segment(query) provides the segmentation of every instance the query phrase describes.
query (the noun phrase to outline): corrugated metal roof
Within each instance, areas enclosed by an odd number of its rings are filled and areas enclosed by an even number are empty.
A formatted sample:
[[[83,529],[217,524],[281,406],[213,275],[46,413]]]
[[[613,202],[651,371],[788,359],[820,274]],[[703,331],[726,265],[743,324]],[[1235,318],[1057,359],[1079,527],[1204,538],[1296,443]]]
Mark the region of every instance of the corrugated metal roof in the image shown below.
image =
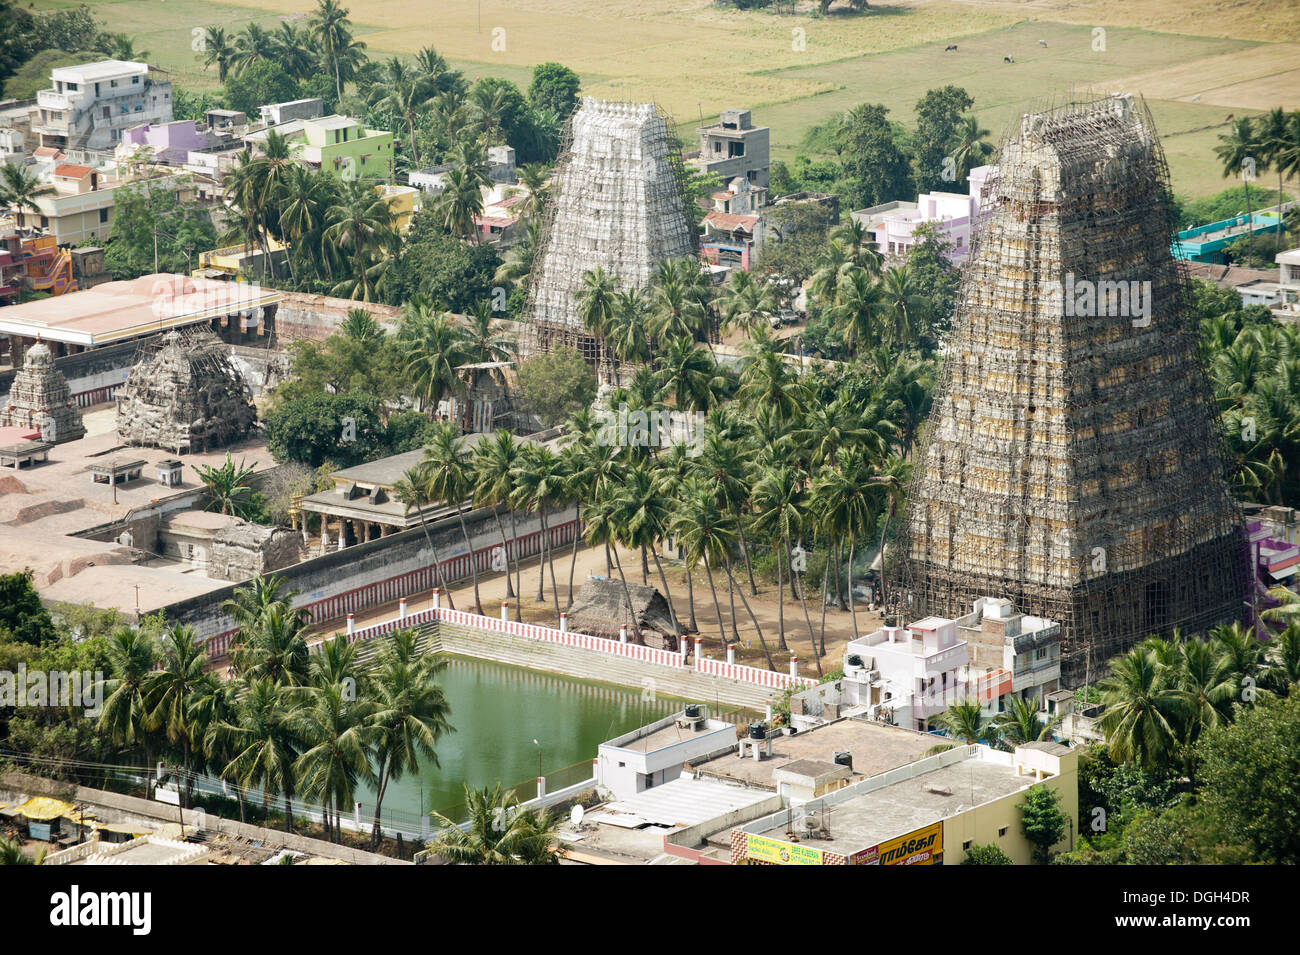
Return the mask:
[[[649,789],[628,798],[607,804],[586,817],[589,821],[634,827],[640,824],[671,826],[692,826],[770,798],[772,792],[731,785],[707,779],[677,779],[660,786]]]

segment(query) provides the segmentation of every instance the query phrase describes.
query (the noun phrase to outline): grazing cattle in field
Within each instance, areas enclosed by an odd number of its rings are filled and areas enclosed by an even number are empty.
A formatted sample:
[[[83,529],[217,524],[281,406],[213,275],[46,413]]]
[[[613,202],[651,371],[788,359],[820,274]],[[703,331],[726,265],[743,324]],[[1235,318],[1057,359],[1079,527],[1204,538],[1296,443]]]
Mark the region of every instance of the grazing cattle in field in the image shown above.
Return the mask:
[[[955,44],[951,44],[953,45],[949,45],[945,48],[945,52],[956,51],[958,50],[958,46]]]
[[[1039,46],[1042,47],[1047,47],[1047,41],[1041,39],[1037,41]]]
[[[1005,63],[1015,63],[1013,56],[1004,56],[1003,61]]]

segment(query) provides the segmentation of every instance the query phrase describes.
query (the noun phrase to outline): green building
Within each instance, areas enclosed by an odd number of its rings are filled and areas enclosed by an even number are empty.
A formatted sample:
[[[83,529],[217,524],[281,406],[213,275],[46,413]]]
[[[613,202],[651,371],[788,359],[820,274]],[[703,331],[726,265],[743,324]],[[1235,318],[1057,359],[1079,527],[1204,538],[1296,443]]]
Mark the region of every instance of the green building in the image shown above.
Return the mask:
[[[391,182],[394,171],[394,138],[391,132],[366,127],[358,120],[337,114],[318,118],[300,120],[292,124],[301,127],[288,133],[292,156],[299,161],[346,180],[359,179]]]

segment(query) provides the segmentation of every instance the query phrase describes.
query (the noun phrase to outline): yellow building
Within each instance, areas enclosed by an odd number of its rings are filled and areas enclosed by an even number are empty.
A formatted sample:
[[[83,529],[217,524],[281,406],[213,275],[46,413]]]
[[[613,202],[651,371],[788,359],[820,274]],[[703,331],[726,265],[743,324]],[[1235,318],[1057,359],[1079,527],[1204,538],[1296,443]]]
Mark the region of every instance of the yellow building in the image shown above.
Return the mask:
[[[1060,794],[1059,808],[1068,821],[1065,836],[1055,848],[1060,851],[1072,848],[1078,826],[1078,753],[1067,746],[1048,742],[1025,744],[1010,754],[981,745],[964,745],[853,784],[815,800],[804,802],[730,831],[732,864],[849,865],[960,864],[974,845],[995,845],[1017,864],[1032,863],[1032,847],[1022,832],[1020,808],[1030,787],[1041,785]]]
[[[400,233],[405,234],[409,229],[415,213],[419,210],[421,190],[415,187],[396,185],[380,185],[375,187],[376,194],[387,199],[389,207],[395,218],[395,225]]]
[[[235,277],[244,272],[258,276],[267,274],[266,252],[261,245],[236,244],[200,253],[197,267],[193,272],[193,276],[213,278]],[[287,246],[268,235],[266,242],[272,259],[280,273],[286,268]]]

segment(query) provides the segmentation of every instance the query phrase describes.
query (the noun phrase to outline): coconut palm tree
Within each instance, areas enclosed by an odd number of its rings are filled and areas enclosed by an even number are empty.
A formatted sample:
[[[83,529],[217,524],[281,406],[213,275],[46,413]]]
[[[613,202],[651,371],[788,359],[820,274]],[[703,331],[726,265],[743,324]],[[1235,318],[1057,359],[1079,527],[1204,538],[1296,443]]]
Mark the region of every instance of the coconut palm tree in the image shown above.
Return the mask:
[[[739,379],[740,383],[737,395],[743,405],[752,408],[765,408],[778,422],[793,422],[797,417],[802,401],[800,384],[797,376],[785,361],[777,343],[763,330],[752,334],[750,339],[744,343]]]
[[[465,328],[455,322],[449,313],[434,311],[423,305],[413,304],[405,307],[397,340],[406,353],[405,372],[411,383],[414,395],[431,416],[439,404],[449,393],[460,393],[463,387],[457,370],[471,358]]]
[[[517,174],[519,184],[527,193],[527,198],[521,207],[524,215],[539,221],[549,197],[547,185],[550,175],[550,168],[545,163],[530,163],[518,167]]]
[[[887,555],[886,551],[888,531],[905,496],[913,465],[897,454],[891,454],[881,463],[878,471],[870,476],[868,483],[880,497],[882,502],[878,510],[883,512],[879,550],[882,604],[888,607]]]
[[[909,266],[905,264],[885,269],[879,284],[882,306],[877,313],[881,321],[881,338],[892,347],[904,346],[914,341],[921,332],[921,327],[928,313],[928,300],[920,292]]]
[[[832,230],[830,234],[831,239],[843,245],[849,252],[849,261],[853,266],[864,269],[875,278],[879,276],[883,262],[883,257],[875,245],[871,234],[864,223],[856,219],[851,218]]]
[[[953,704],[940,716],[938,722],[947,734],[969,745],[980,743],[991,744],[996,743],[1000,735],[999,727],[984,714],[982,706],[978,700],[968,699],[961,703]],[[928,752],[934,752],[952,748],[950,745],[936,747]]]
[[[0,866],[34,866],[43,864],[47,849],[43,846],[39,848],[34,856],[29,856],[23,852],[21,842],[16,839],[12,840],[0,837]]]
[[[334,0],[318,0],[317,8],[310,16],[308,22],[310,31],[320,44],[326,61],[330,66],[336,81],[336,97],[342,99],[343,67],[344,53],[353,43],[350,30],[351,22],[348,18],[349,11]]]
[[[476,613],[483,615],[479,586],[477,566],[472,544],[464,518],[464,503],[473,495],[471,455],[464,447],[459,425],[448,422],[435,424],[421,464],[430,495],[435,502],[440,502],[455,511],[464,539],[473,581]]]
[[[838,239],[832,238],[826,244],[819,256],[809,284],[808,291],[811,297],[825,306],[833,308],[841,301],[840,288],[846,277],[857,268],[855,264],[850,248]],[[860,269],[869,278],[874,279],[874,274],[865,269]]]
[[[294,163],[285,175],[280,196],[278,228],[290,247],[289,260],[291,269],[295,269],[295,261],[304,258],[318,276],[328,265],[328,258],[320,240],[325,223],[325,213],[333,201],[333,179],[312,172],[307,167]]]
[[[379,843],[382,804],[388,783],[420,769],[421,757],[439,767],[436,744],[443,735],[455,731],[450,722],[450,707],[439,681],[448,661],[440,655],[421,655],[417,648],[417,633],[410,629],[401,629],[393,633],[380,648],[373,676],[368,682],[376,706],[369,718],[371,732],[371,763],[376,767],[376,800],[371,848]]]
[[[282,21],[277,30],[271,35],[275,59],[289,75],[301,81],[310,78],[315,71],[316,63],[309,31],[288,21]]]
[[[778,649],[788,651],[784,630],[784,583],[794,540],[801,537],[804,515],[807,510],[807,497],[801,477],[792,466],[774,464],[762,469],[752,491],[752,501],[755,511],[755,527],[781,543],[783,548],[777,553],[778,610]],[[810,639],[814,646],[814,658],[816,644],[810,628]]]
[[[1293,623],[1282,630],[1268,652],[1268,667],[1266,671],[1268,685],[1273,692],[1282,697],[1290,696],[1292,690],[1300,681],[1300,624]]]
[[[494,274],[493,283],[515,286],[526,281],[531,273],[541,241],[541,231],[540,218],[530,215],[524,218],[518,240],[505,252],[504,258]]]
[[[363,780],[370,784],[376,781],[367,755],[374,732],[369,721],[376,709],[373,701],[363,699],[337,683],[323,683],[300,691],[301,703],[289,715],[289,727],[299,741],[300,754],[294,762],[293,769],[300,791],[305,797],[318,801],[326,812],[326,826],[333,842],[341,838],[340,818],[344,807],[353,807],[356,784]]]
[[[871,525],[874,512],[871,495],[867,486],[869,467],[866,457],[861,449],[846,447],[836,451],[833,467],[822,468],[814,482],[812,496],[816,504],[815,511],[826,535],[841,540],[848,539],[848,596],[854,639],[859,636],[853,585],[853,572],[858,535]]]
[[[879,340],[884,316],[889,315],[889,306],[881,284],[875,281],[865,269],[850,268],[841,277],[836,287],[835,304],[829,311],[836,328],[844,336],[846,344],[860,354],[863,350],[863,342],[869,347]]]
[[[513,508],[538,512],[540,520],[541,540],[538,581],[537,602],[544,602],[544,574],[549,565],[558,626],[559,617],[558,592],[555,581],[547,515],[554,502],[565,495],[565,478],[559,456],[547,447],[530,443],[524,446],[519,463],[514,470],[515,490],[510,501]]]
[[[555,836],[560,821],[544,809],[539,812],[519,808],[517,797],[497,784],[491,788],[475,789],[465,786],[465,793],[469,819],[465,829],[438,813],[430,814],[441,829],[425,846],[450,863],[460,865],[558,865],[559,859],[554,850]]]
[[[754,452],[745,443],[718,426],[717,418],[713,418],[711,424],[705,431],[697,460],[700,474],[715,497],[723,511],[735,517],[737,536],[747,572],[751,594],[756,596],[758,592],[753,574],[749,548],[745,538],[744,525],[745,512],[751,497]]]
[[[1036,696],[1030,699],[1024,699],[1012,696],[1008,698],[1006,710],[993,718],[993,724],[997,729],[999,738],[1006,744],[1012,747],[1032,742],[1043,742],[1050,741],[1063,719],[1062,715],[1056,715],[1045,721],[1039,718],[1038,714],[1041,709],[1040,699]]]
[[[99,697],[103,702],[96,729],[107,734],[117,745],[128,747],[139,745],[144,749],[146,766],[153,766],[151,747],[153,728],[148,720],[149,708],[144,695],[145,679],[153,669],[156,659],[155,645],[149,635],[135,628],[123,627],[116,630],[108,639],[106,650],[113,677],[103,682]]]
[[[697,477],[689,476],[681,483],[668,528],[677,544],[684,549],[688,578],[695,566],[704,563],[714,605],[720,640],[725,646],[728,642],[722,621],[721,610],[712,570],[722,565],[723,551],[734,545],[734,518],[723,512],[710,488]]]
[[[311,625],[310,613],[303,609],[291,609],[286,602],[278,602],[266,607],[250,628],[241,629],[240,639],[232,654],[232,660],[239,675],[250,680],[264,679],[278,686],[296,686],[307,682],[309,652],[306,640],[306,634]]]
[[[667,340],[684,336],[694,340],[707,340],[709,321],[708,311],[701,299],[691,273],[674,260],[664,260],[658,268],[650,292],[650,332],[656,339]]]
[[[250,22],[242,33],[235,35],[234,44],[236,53],[233,65],[237,72],[242,72],[254,63],[265,60],[278,62],[277,43],[272,34],[254,22]]]
[[[203,39],[203,61],[205,66],[217,65],[219,82],[224,85],[231,69],[235,64],[238,51],[232,38],[222,26],[209,26],[205,28]]]
[[[38,198],[52,194],[56,191],[53,186],[43,185],[36,173],[29,173],[26,168],[20,165],[5,163],[0,169],[0,206],[18,214],[28,211],[40,215],[40,208],[34,201]]]
[[[972,114],[965,114],[959,121],[954,131],[949,150],[955,164],[955,180],[958,184],[967,182],[972,169],[985,164],[995,151],[994,146],[987,141],[990,131],[980,126],[978,119]]]
[[[378,108],[389,110],[407,125],[409,142],[415,168],[419,167],[420,159],[415,134],[416,123],[429,100],[429,89],[423,76],[411,75],[399,81],[390,83],[387,87],[386,93],[375,104]]]
[[[777,316],[779,308],[774,288],[771,283],[762,278],[756,278],[749,272],[734,270],[720,292],[719,301],[723,326],[740,328],[749,333],[755,328],[770,328],[772,320]]]
[[[577,315],[586,330],[595,337],[603,337],[608,331],[615,312],[617,290],[615,278],[606,274],[599,265],[596,269],[584,271],[581,278],[581,287],[576,297]]]
[[[325,212],[324,239],[337,247],[343,255],[351,253],[352,274],[336,285],[332,293],[371,302],[375,291],[375,267],[381,260],[381,252],[396,248],[399,242],[393,213],[387,200],[375,192],[368,183],[358,180],[349,180],[341,183],[336,200]]]
[[[479,231],[476,220],[483,212],[484,206],[480,184],[465,169],[458,167],[447,171],[444,180],[444,189],[433,202],[432,209],[439,223],[451,233],[467,241],[471,239],[477,244],[479,237]]]
[[[216,722],[209,726],[206,744],[209,748],[221,747],[232,755],[220,773],[221,777],[245,789],[261,788],[263,795],[263,808],[267,807],[271,798],[283,795],[285,830],[291,833],[293,820],[292,801],[296,786],[294,766],[297,755],[294,736],[289,726],[293,705],[291,693],[266,678],[246,681],[246,690],[239,698],[233,718]]]
[[[615,380],[620,381],[620,368],[625,365],[634,365],[650,361],[652,357],[649,330],[649,300],[641,290],[634,287],[614,293],[612,315],[602,327],[605,344],[616,359]]]
[[[474,305],[466,315],[467,323],[465,330],[465,356],[468,364],[502,364],[514,361],[518,354],[517,340],[494,318],[489,302],[479,302]],[[477,391],[483,370],[475,369],[466,372],[464,376],[466,383],[472,391]],[[506,376],[499,367],[486,373],[504,388],[506,384]]]
[[[1099,722],[1099,727],[1104,734],[1113,760],[1138,762],[1146,770],[1163,769],[1173,757],[1179,741],[1177,727],[1184,705],[1169,669],[1159,664],[1148,648],[1136,647],[1127,653],[1109,661],[1110,675],[1099,684],[1106,709]]]
[[[1226,133],[1219,137],[1219,143],[1214,152],[1222,164],[1223,177],[1241,176],[1248,220],[1253,216],[1249,187],[1249,183],[1256,175],[1264,155],[1264,148],[1252,119],[1244,116],[1235,121]],[[1247,228],[1248,261],[1253,254],[1253,229]]]
[[[668,501],[659,493],[649,462],[637,462],[627,469],[620,484],[613,492],[616,503],[615,521],[620,530],[620,537],[631,546],[640,549],[644,568],[647,552],[651,553],[669,607],[670,615],[676,620],[673,598],[660,560],[658,544],[667,536],[671,514]],[[678,638],[683,638],[679,627]]]
[[[1267,655],[1265,647],[1252,630],[1245,627],[1238,621],[1226,626],[1217,627],[1211,631],[1211,644],[1223,659],[1227,675],[1234,688],[1233,696],[1238,701],[1249,702],[1259,693],[1268,692],[1261,688],[1262,676],[1267,667]]]
[[[148,725],[162,729],[169,743],[180,745],[186,779],[181,798],[184,806],[188,807],[193,778],[191,774],[194,754],[201,748],[205,732],[197,713],[199,702],[214,691],[215,679],[207,670],[207,655],[203,644],[192,627],[176,625],[169,628],[164,634],[161,650],[161,667],[142,677],[140,693],[148,712]]]
[[[660,343],[655,379],[661,389],[672,391],[674,408],[681,412],[705,412],[719,404],[728,380],[720,372],[716,362],[707,350],[697,345],[693,339],[683,336]]]
[[[509,504],[513,486],[512,470],[520,464],[521,445],[509,431],[497,430],[491,440],[480,441],[475,447],[473,460],[474,474],[474,504],[492,507],[501,538],[502,553],[506,559],[507,598],[512,599],[516,597],[520,568],[517,548],[512,548],[510,541],[518,538],[515,510]],[[507,539],[500,513],[502,505],[510,510],[511,538]],[[512,584],[509,555],[515,549],[514,567],[516,583]],[[515,601],[516,620],[521,620],[520,603]]]
[[[449,609],[455,610],[453,595],[445,577],[442,563],[429,531],[424,511],[436,501],[429,487],[428,475],[422,464],[418,464],[406,470],[401,478],[394,482],[393,495],[404,506],[404,517],[408,517],[411,510],[416,508],[420,523],[430,551],[438,585],[447,596]]]

